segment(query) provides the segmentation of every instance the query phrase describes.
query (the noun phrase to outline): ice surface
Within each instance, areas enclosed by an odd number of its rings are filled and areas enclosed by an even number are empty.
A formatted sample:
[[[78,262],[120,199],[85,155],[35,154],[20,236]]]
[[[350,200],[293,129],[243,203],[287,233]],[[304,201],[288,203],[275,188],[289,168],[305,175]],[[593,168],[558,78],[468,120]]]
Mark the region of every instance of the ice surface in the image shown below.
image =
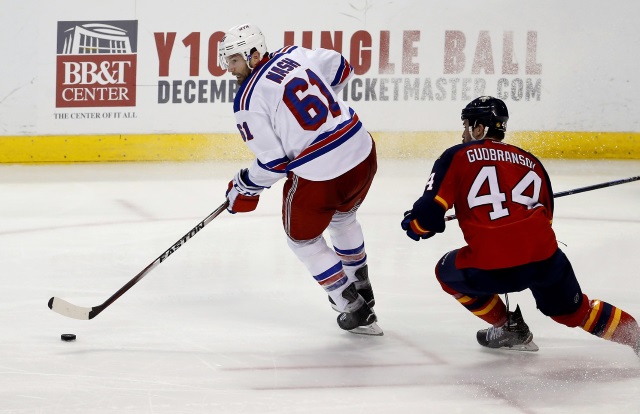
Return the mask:
[[[95,319],[87,321],[70,320],[47,309],[48,298],[55,295],[80,306],[95,306],[103,302],[223,202],[227,182],[244,163],[146,163],[0,166],[0,328],[0,413],[350,413],[603,413],[640,412],[640,361],[630,349],[557,324],[538,312],[528,291],[510,295],[512,307],[518,302],[541,350],[535,354],[483,350],[475,341],[475,331],[486,326],[441,290],[433,275],[434,264],[446,252],[464,243],[456,222],[449,222],[446,233],[418,244],[405,237],[399,226],[402,214],[421,193],[433,160],[380,160],[379,174],[359,214],[364,230],[382,337],[361,337],[339,330],[326,296],[288,249],[280,220],[281,182],[263,194],[257,211],[243,215],[222,214]],[[554,227],[586,294],[614,304],[640,318],[640,181],[557,199]],[[545,162],[556,192],[640,174],[640,161],[550,161]],[[61,342],[61,333],[77,333],[76,342]]]

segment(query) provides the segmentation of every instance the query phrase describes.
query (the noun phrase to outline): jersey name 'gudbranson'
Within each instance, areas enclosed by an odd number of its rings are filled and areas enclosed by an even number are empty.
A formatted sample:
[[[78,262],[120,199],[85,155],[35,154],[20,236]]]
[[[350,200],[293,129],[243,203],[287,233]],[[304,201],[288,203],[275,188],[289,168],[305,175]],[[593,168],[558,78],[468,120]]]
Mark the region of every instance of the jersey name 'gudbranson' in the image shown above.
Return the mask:
[[[309,180],[320,181],[332,179],[348,171],[366,158],[372,149],[372,140],[354,110],[338,99],[337,95],[353,74],[353,69],[342,55],[332,50],[320,49],[312,50],[295,46],[289,46],[279,50],[260,62],[240,87],[234,101],[234,111],[237,127],[256,159],[249,169],[250,180],[258,186],[269,187],[289,171]]]
[[[504,161],[513,163],[523,165],[531,169],[535,169],[536,164],[529,158],[522,154],[518,154],[510,151],[505,151],[500,149],[486,148],[474,148],[466,151],[467,157],[470,163],[471,162],[486,160],[491,161]]]

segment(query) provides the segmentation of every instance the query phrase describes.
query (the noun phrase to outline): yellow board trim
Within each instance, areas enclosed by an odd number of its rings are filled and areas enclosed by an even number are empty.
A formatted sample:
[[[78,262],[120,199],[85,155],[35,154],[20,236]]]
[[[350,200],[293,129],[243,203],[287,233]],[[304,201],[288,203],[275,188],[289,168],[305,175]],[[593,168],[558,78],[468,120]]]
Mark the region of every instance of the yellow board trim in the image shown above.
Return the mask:
[[[225,160],[252,159],[250,152],[238,134],[230,133],[228,134],[172,134],[150,135],[102,135],[72,136],[0,137],[0,162],[7,163],[52,162],[89,162],[112,161],[150,161]]]
[[[209,134],[140,134],[61,136],[0,136],[0,163],[63,162],[133,161],[235,160],[251,159],[252,155],[238,134],[234,132]],[[506,142],[519,146],[541,158],[588,159],[640,159],[640,132],[589,132],[517,131],[507,133]],[[383,158],[437,158],[446,148],[461,142],[461,132],[373,132],[379,156]]]

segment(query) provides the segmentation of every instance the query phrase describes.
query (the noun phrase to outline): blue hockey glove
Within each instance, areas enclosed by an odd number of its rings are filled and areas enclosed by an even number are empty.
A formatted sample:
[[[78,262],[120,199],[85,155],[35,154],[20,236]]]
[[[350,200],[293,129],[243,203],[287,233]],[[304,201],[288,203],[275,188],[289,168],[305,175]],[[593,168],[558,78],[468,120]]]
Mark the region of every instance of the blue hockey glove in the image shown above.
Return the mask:
[[[401,223],[401,227],[406,233],[408,237],[416,241],[423,239],[427,239],[434,236],[436,234],[428,230],[422,228],[418,222],[417,218],[414,218],[411,211],[406,211],[404,218]]]

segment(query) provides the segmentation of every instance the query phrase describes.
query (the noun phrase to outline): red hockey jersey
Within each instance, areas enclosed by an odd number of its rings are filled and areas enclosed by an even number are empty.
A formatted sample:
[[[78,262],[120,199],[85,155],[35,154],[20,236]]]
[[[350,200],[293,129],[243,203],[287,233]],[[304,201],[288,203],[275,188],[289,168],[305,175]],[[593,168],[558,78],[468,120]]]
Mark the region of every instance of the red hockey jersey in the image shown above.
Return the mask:
[[[414,205],[412,213],[422,228],[438,232],[444,231],[444,213],[453,207],[468,246],[459,249],[456,261],[456,268],[496,269],[516,266],[546,259],[557,250],[557,241],[551,226],[554,208],[552,187],[546,170],[535,156],[515,146],[492,140],[486,139],[457,145],[446,150],[434,165],[423,195]]]

